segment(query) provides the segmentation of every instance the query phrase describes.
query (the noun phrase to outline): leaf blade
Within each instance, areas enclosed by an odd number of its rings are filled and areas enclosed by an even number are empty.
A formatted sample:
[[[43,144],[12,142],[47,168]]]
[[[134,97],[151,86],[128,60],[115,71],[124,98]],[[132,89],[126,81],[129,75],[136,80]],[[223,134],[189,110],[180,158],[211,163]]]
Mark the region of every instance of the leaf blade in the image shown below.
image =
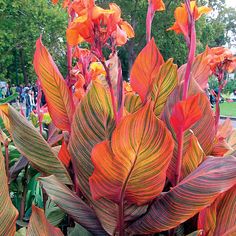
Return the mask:
[[[36,43],[36,49],[34,57],[34,62],[33,62],[36,73],[38,77],[46,98],[49,111],[53,121],[58,128],[62,130],[70,131],[70,127],[74,111],[74,104],[68,87],[65,81],[59,71],[51,56],[44,45],[42,43],[40,37]]]
[[[236,178],[236,157],[230,156],[229,157],[219,158],[210,157],[186,178],[168,192],[156,200],[149,209],[148,213],[131,225],[128,229],[131,232],[136,233],[159,232],[173,228],[190,218],[210,204],[223,192],[229,189],[235,184]]]
[[[13,139],[15,145],[21,154],[27,158],[34,167],[36,169],[43,173],[48,175],[55,174],[63,183],[68,184],[72,184],[71,180],[67,171],[63,165],[54,153],[51,148],[40,134],[27,119],[17,112],[14,108],[7,104],[0,106],[0,110],[6,115],[9,120],[10,128],[10,133]]]

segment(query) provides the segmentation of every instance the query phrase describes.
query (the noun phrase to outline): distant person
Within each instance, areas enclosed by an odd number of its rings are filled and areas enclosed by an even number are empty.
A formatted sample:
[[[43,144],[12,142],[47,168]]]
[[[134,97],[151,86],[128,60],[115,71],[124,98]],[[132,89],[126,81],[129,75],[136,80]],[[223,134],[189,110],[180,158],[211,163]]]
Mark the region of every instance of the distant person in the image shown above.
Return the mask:
[[[10,84],[7,84],[6,95],[6,97],[10,97],[8,96],[12,95],[12,89]]]
[[[25,97],[26,113],[26,117],[29,121],[31,110],[32,112],[32,102],[31,104],[32,99],[31,95],[31,91],[30,89],[26,89],[25,92]]]
[[[35,96],[33,91],[32,90],[30,95],[31,103],[31,111],[32,111],[36,109]]]
[[[230,99],[234,101],[235,103],[236,101],[236,89],[234,89],[232,93],[230,95]]]

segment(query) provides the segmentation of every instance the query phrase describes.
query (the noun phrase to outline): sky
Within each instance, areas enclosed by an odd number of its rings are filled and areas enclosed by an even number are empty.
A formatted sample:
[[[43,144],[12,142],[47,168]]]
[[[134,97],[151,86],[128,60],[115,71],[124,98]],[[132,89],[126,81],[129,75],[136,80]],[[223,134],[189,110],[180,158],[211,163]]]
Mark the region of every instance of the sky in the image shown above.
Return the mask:
[[[227,6],[234,7],[236,8],[236,0],[226,0],[226,2]]]

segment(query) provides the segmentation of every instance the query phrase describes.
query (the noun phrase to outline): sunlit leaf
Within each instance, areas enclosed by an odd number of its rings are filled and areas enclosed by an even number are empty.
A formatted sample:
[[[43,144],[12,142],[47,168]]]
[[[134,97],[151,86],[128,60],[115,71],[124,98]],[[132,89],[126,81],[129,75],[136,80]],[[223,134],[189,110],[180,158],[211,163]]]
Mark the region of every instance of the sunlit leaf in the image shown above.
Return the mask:
[[[144,101],[147,95],[150,91],[154,78],[156,77],[160,67],[164,62],[163,58],[155,44],[154,39],[151,39],[150,41],[144,48],[137,57],[135,61],[131,70],[130,78],[130,82],[133,90],[138,93],[142,101]]]
[[[159,116],[166,102],[168,97],[177,85],[178,81],[177,74],[177,65],[173,64],[173,59],[169,59],[167,62],[162,65],[161,66],[159,72],[155,78],[154,78],[152,91],[151,92],[152,99],[154,102],[154,109],[156,116]]]
[[[163,122],[157,119],[153,111],[153,106],[147,103],[144,108],[133,114],[126,116],[116,128],[113,133],[111,144],[107,141],[97,144],[93,150],[92,155],[92,159],[95,169],[90,180],[91,191],[94,199],[96,200],[102,197],[105,197],[119,204],[122,198],[128,202],[142,205],[150,201],[160,194],[164,186],[166,178],[166,171],[172,156],[173,146],[173,142],[172,137]]]
[[[189,140],[188,147],[186,148],[186,152],[184,156],[183,156],[181,172],[181,179],[185,178],[186,177],[192,172],[201,164],[204,159],[205,155],[196,137],[192,134]]]
[[[44,213],[43,209],[41,209],[33,205],[32,206],[32,215],[31,215],[27,231],[27,236],[43,236],[63,236],[63,234],[60,229],[55,227],[49,223],[44,214]]]
[[[36,43],[36,49],[34,57],[34,67],[45,95],[49,111],[52,119],[54,123],[59,129],[64,130],[70,131],[70,127],[74,111],[74,106],[72,96],[66,83],[59,71],[51,56],[44,45],[42,43],[40,37]]]
[[[34,168],[47,175],[53,174],[57,176],[63,183],[67,184],[71,184],[71,180],[68,173],[63,165],[54,153],[51,148],[40,134],[30,122],[18,112],[14,108],[7,104],[0,106],[0,108],[5,115],[6,115],[9,120],[10,129],[10,133],[13,139],[15,145],[20,153],[28,159]]]
[[[132,92],[128,92],[130,93],[125,94],[125,98],[124,105],[126,109],[129,113],[133,113],[138,110],[138,109],[142,107],[142,102],[139,96],[139,95],[136,94]]]
[[[134,234],[144,234],[164,231],[173,228],[192,217],[199,212],[212,203],[222,192],[226,191],[235,185],[236,177],[236,157],[230,156],[221,158],[208,157],[200,166],[187,177],[180,182],[176,187],[172,188],[169,192],[165,193],[154,201],[146,214],[128,227],[128,231]]]

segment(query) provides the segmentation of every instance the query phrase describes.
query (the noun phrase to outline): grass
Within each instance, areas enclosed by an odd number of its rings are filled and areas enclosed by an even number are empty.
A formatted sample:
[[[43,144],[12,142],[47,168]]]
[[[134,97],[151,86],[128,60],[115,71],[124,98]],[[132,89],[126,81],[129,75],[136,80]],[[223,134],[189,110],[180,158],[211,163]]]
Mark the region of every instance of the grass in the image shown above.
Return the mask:
[[[221,103],[220,106],[220,111],[221,115],[226,116],[236,117],[236,102],[228,103],[230,102],[223,102],[225,103]]]

